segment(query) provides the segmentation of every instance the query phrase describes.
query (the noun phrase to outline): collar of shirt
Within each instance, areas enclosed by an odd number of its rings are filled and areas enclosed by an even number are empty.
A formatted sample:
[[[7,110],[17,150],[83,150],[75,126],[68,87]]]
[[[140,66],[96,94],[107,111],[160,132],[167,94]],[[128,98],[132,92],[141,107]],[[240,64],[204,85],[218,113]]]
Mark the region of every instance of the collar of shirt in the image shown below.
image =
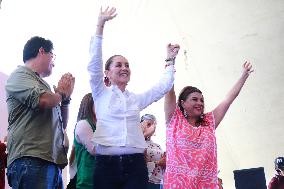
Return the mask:
[[[130,93],[128,90],[126,90],[123,92],[119,89],[117,85],[112,85],[110,86],[113,92],[118,93],[122,93],[125,97],[129,97]]]

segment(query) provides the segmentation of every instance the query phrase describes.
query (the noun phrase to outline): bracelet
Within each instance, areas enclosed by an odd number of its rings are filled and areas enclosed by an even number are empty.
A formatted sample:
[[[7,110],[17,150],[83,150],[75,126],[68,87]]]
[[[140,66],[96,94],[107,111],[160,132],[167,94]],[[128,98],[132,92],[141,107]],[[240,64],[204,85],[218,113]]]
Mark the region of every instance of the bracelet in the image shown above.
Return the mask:
[[[104,28],[104,25],[98,25],[100,24],[96,25],[98,27]]]
[[[61,92],[57,92],[61,97],[61,105],[64,106],[68,106],[70,104],[71,98],[70,97],[66,97],[66,95],[65,94]]]
[[[174,62],[170,62],[166,64],[165,63],[165,68],[168,66],[174,65],[173,66],[176,64]]]
[[[175,57],[170,57],[164,60],[167,62],[172,61],[170,62],[175,62]]]
[[[71,98],[69,98],[71,97],[67,98],[61,101],[61,106],[68,106],[70,104]]]

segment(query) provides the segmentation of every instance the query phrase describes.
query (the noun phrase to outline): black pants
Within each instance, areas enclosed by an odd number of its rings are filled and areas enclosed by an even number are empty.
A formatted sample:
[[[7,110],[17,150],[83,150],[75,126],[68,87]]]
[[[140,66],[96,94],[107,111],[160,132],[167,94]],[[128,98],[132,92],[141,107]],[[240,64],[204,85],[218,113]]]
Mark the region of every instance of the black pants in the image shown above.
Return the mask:
[[[145,154],[134,154],[114,156],[102,155],[96,155],[95,167],[94,174],[94,185],[93,189],[147,189],[148,177],[148,173],[144,155]]]

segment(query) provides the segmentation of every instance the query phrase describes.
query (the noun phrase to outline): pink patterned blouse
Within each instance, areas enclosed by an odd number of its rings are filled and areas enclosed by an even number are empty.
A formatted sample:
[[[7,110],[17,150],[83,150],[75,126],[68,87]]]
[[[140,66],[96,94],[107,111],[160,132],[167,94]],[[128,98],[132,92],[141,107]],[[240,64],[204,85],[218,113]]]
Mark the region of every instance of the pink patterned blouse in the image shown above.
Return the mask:
[[[204,115],[204,122],[198,127],[194,127],[189,124],[178,107],[176,109],[170,122],[167,127],[167,139],[166,146],[167,154],[166,169],[164,177],[164,189],[215,189],[218,187],[217,172],[217,150],[215,132],[215,122],[213,112],[208,113]]]

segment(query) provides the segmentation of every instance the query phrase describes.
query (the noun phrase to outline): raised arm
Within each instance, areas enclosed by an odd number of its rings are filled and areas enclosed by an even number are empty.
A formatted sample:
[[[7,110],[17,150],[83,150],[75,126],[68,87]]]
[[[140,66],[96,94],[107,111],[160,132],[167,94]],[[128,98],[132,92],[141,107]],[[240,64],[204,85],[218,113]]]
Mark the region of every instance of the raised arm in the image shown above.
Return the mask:
[[[246,61],[243,65],[243,72],[241,76],[238,81],[237,81],[233,87],[229,92],[225,98],[213,111],[215,119],[215,122],[216,128],[222,120],[230,106],[235,99],[238,95],[251,72],[253,72],[252,65],[248,62]]]
[[[176,97],[174,89],[174,85],[173,85],[169,92],[165,95],[164,106],[164,110],[166,123],[168,123],[170,120],[175,109],[176,105]],[[166,65],[167,66],[172,63],[173,64],[175,63],[175,59],[176,55],[178,52],[180,48],[180,46],[176,45],[177,46],[172,46],[170,43],[167,47],[167,57],[169,57],[165,60],[168,62]],[[174,59],[170,58],[173,57],[174,57]]]
[[[180,47],[178,44],[168,44],[167,47],[167,55],[164,73],[158,82],[151,88],[147,91],[140,95],[140,106],[141,110],[145,108],[152,103],[159,100],[164,97],[167,92],[172,88],[174,82],[174,78],[175,68],[174,70],[175,59],[179,51]]]
[[[104,76],[103,71],[102,50],[102,37],[104,28],[106,21],[113,19],[116,15],[115,13],[116,9],[114,8],[108,9],[110,8],[108,8],[103,11],[102,12],[102,7],[101,9],[98,18],[98,20],[95,34],[91,39],[89,51],[90,55],[90,61],[88,65],[88,71],[90,75],[90,85],[92,90],[92,94],[95,101],[97,95],[98,97],[105,88],[105,85],[103,79]]]
[[[113,7],[109,9],[109,7],[108,7],[103,11],[101,6],[99,17],[98,15],[98,19],[96,32],[96,35],[102,36],[103,35],[103,31],[104,27],[106,21],[108,21],[112,19],[117,15],[116,13],[116,9]]]
[[[170,120],[176,107],[176,97],[174,87],[174,85],[169,92],[165,95],[164,104],[164,109],[166,124],[169,123]]]

